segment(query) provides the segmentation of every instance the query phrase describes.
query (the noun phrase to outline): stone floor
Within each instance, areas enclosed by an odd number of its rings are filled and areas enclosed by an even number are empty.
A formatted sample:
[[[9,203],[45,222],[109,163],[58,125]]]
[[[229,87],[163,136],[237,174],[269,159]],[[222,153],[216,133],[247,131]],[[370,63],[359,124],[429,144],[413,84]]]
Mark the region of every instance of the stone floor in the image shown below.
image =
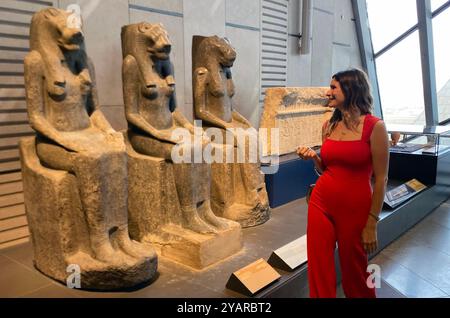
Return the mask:
[[[414,227],[391,244],[375,257],[370,262],[381,266],[381,275],[385,283],[395,290],[398,297],[419,298],[431,298],[450,297],[450,200],[444,203]]]
[[[244,297],[228,289],[225,286],[231,273],[260,258],[268,259],[272,251],[304,235],[306,231],[306,206],[304,200],[300,199],[273,210],[271,221],[263,225],[243,230],[244,238],[244,248],[240,253],[202,271],[195,271],[160,257],[157,279],[153,283],[137,287],[132,290],[113,292],[95,292],[69,289],[43,275],[33,267],[32,261],[33,253],[30,243],[24,244],[0,251],[0,297],[40,297],[44,298],[89,297],[132,297],[141,298],[146,297],[207,298]],[[382,274],[381,288],[377,291],[378,297],[387,298],[418,297],[450,297],[450,202],[443,204],[430,215],[372,259],[371,262],[381,266]],[[307,296],[307,285],[298,287]],[[341,286],[338,286],[338,297],[344,297]]]
[[[146,286],[140,286],[132,290],[116,292],[97,292],[68,289],[63,285],[53,281],[35,269],[32,262],[33,253],[31,244],[27,243],[0,251],[0,297],[155,297],[175,297],[207,298],[244,297],[242,295],[230,290],[225,287],[231,273],[261,258],[268,259],[272,251],[298,238],[306,233],[306,205],[303,198],[279,208],[273,209],[271,219],[263,225],[243,230],[244,247],[241,252],[219,263],[201,271],[196,271],[184,266],[160,257],[157,277],[154,282]],[[305,285],[298,288],[304,289]]]

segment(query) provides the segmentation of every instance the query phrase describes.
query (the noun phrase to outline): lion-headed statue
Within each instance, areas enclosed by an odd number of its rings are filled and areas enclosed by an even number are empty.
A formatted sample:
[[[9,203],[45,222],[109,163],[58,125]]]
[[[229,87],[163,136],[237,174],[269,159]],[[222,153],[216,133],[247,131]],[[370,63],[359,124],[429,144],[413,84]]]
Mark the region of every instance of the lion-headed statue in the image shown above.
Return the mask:
[[[58,67],[65,58],[63,52],[66,52],[66,56],[70,56],[85,84],[90,85],[91,81],[88,68],[88,59],[84,47],[84,38],[82,30],[78,27],[69,27],[68,22],[71,12],[66,11],[53,8],[42,10],[33,15],[31,22],[30,35],[30,50],[38,52],[44,63],[44,72],[47,85],[47,89],[50,95],[61,96],[65,91],[65,80],[62,69]]]
[[[234,85],[232,81],[232,77],[231,68],[236,58],[236,52],[227,39],[216,36],[207,37],[199,36],[194,36],[192,49],[193,63],[194,63],[193,68],[194,72],[198,72],[200,74],[209,73],[209,80],[210,92],[215,96],[223,96],[222,81],[219,74],[221,70],[226,74],[228,88],[227,91],[229,97],[233,97],[235,92]]]
[[[161,24],[152,24],[145,22],[123,26],[121,36],[122,39],[123,59],[130,55],[136,59],[141,79],[144,81],[146,87],[151,91],[155,86],[155,76],[160,76],[165,79],[169,86],[174,87],[175,83],[173,75],[173,69],[169,55],[171,51],[171,43],[167,32]],[[171,105],[171,111],[175,107]],[[156,71],[156,74],[153,70],[153,66]],[[147,58],[150,54],[151,59]]]

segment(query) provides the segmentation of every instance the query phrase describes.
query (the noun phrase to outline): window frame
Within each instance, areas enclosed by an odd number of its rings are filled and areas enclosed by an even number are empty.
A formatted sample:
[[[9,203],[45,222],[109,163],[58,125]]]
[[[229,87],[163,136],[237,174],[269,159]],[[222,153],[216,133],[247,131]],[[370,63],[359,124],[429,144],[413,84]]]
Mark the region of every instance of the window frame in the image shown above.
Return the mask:
[[[418,23],[410,28],[402,34],[375,53],[373,49],[368,18],[366,0],[351,0],[353,8],[356,26],[357,35],[363,67],[367,73],[372,84],[374,97],[374,109],[377,116],[383,117],[379,89],[375,59],[387,52],[415,31],[419,30],[419,40],[421,56],[422,76],[424,95],[424,108],[426,125],[430,126],[434,125],[450,123],[450,117],[439,123],[438,118],[438,112],[436,82],[435,72],[432,19],[441,13],[450,8],[450,0],[446,2],[431,13],[431,0],[416,0],[416,9],[418,17]]]

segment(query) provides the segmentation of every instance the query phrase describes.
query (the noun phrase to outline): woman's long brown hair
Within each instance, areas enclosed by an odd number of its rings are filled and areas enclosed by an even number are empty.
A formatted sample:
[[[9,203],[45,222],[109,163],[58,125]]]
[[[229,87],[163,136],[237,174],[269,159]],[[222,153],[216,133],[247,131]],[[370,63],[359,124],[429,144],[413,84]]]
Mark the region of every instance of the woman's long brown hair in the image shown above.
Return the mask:
[[[366,73],[358,69],[349,69],[349,70],[338,72],[331,77],[338,82],[345,97],[344,106],[343,105],[344,112],[338,109],[335,109],[327,127],[325,135],[329,136],[339,121],[343,121],[347,128],[356,130],[358,123],[351,123],[351,115],[359,111],[361,115],[372,114],[373,100],[371,93],[371,88]]]

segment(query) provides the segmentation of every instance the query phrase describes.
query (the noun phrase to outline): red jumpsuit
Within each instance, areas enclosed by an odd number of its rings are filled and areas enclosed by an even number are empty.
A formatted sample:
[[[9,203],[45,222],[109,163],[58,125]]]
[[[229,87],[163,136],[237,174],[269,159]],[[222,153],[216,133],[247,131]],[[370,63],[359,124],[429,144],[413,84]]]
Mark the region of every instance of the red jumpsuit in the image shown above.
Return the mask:
[[[334,257],[335,246],[337,241],[342,277],[343,289],[346,297],[358,297],[371,298],[376,297],[375,289],[367,286],[366,281],[369,275],[367,271],[368,262],[367,255],[363,247],[361,237],[362,231],[368,219],[372,198],[371,178],[372,174],[372,162],[370,144],[370,137],[374,126],[379,119],[371,115],[366,115],[364,119],[362,139],[354,141],[341,141],[326,139],[321,149],[321,157],[325,170],[317,182],[309,202],[307,230],[308,276],[311,297],[321,297],[332,298],[336,297],[336,277]]]

